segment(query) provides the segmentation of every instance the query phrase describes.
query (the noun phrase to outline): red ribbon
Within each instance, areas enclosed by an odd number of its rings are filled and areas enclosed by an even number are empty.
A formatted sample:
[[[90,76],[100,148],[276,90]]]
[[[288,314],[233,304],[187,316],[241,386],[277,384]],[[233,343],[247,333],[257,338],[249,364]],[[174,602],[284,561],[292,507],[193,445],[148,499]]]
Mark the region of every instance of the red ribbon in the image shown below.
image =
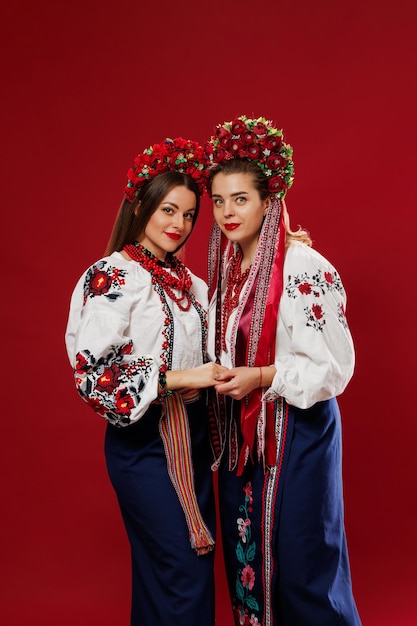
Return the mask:
[[[252,333],[258,333],[260,328],[251,326],[254,298],[258,279],[262,281],[262,276],[257,276],[239,322],[236,350],[236,365],[248,365],[254,367],[269,365],[274,362],[278,309],[283,287],[283,264],[285,253],[285,225],[281,214],[277,240],[277,245],[272,268],[264,314],[261,323],[261,333],[258,344],[254,364],[248,364],[248,347],[252,339]],[[243,440],[238,462],[237,474],[241,476],[248,452],[252,460],[252,453],[254,445],[257,425],[262,399],[263,389],[257,388],[248,394],[246,401],[241,401],[241,429]],[[276,456],[276,448],[273,406],[268,402],[266,411],[265,450],[265,460],[267,465],[275,464]]]

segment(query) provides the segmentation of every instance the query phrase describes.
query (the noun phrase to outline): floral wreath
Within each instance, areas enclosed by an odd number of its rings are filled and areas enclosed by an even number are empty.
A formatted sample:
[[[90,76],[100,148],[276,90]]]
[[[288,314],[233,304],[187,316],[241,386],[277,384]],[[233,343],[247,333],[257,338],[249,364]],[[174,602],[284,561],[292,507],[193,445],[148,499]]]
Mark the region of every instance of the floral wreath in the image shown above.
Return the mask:
[[[204,193],[207,187],[208,173],[207,168],[209,164],[203,148],[200,144],[191,140],[180,138],[173,139],[167,138],[162,142],[149,147],[135,158],[133,167],[129,168],[127,175],[128,181],[124,189],[125,198],[132,203],[137,193],[145,183],[159,174],[169,171],[175,171],[189,175],[196,181],[200,194]]]
[[[291,146],[283,142],[283,131],[274,127],[270,121],[263,117],[252,119],[242,115],[233,120],[216,126],[216,133],[205,145],[206,154],[211,166],[237,157],[253,161],[258,165],[268,179],[268,188],[270,193],[275,195],[279,198],[283,198],[293,182],[294,176],[294,164],[292,158],[293,150]]]

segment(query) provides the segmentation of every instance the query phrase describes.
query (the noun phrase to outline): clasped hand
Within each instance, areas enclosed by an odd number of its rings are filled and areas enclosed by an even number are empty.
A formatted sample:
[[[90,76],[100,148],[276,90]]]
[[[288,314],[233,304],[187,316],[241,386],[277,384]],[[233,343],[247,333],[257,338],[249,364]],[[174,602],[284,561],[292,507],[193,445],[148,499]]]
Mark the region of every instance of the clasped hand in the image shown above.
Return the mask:
[[[216,383],[215,388],[218,393],[229,396],[236,400],[240,400],[246,395],[259,386],[259,369],[250,367],[242,366],[230,369],[222,367],[222,371],[215,374]]]

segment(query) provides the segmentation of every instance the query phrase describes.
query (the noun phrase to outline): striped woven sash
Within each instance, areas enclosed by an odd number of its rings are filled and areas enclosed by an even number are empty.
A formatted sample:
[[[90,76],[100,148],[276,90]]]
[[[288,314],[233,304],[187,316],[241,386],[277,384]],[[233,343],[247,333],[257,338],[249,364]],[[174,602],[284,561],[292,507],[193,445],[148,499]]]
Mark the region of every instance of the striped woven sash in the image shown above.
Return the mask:
[[[189,532],[191,546],[199,556],[205,554],[214,549],[214,540],[208,528],[204,522],[198,504],[195,492],[191,451],[190,431],[185,404],[197,401],[200,395],[200,390],[194,390],[182,389],[174,391],[164,398],[162,414],[159,423],[159,430],[163,443],[167,460],[168,473],[178,496],[181,506],[184,512]]]

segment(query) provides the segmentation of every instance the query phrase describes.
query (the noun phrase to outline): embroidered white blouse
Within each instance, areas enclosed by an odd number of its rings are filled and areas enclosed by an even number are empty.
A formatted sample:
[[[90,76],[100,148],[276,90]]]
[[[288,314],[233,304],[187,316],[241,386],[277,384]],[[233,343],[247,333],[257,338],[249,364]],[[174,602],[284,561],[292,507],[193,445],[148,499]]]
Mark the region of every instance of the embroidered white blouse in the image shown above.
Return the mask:
[[[191,273],[192,283],[192,302],[189,311],[182,311],[161,289],[155,290],[151,281],[151,275],[136,262],[127,260],[117,251],[88,268],[80,278],[72,295],[65,340],[69,359],[74,371],[76,386],[83,399],[100,415],[116,425],[124,426],[141,418],[158,395],[159,366],[165,362],[168,369],[188,369],[201,365],[206,359],[207,307],[207,286],[205,282]]]
[[[334,267],[316,250],[300,242],[293,242],[287,249],[283,271],[284,281],[279,310],[276,344],[275,366],[277,371],[271,386],[264,394],[263,399],[271,402],[281,395],[290,404],[302,409],[308,408],[317,402],[329,399],[342,393],[353,375],[355,358],[353,342],[346,320],[346,294],[339,275]],[[236,317],[236,309],[230,316],[226,332],[226,351],[221,352],[221,363],[228,367],[233,367],[231,355],[234,351],[231,345],[232,328]],[[214,360],[215,294],[209,306],[209,356]],[[222,294],[224,298],[226,284],[222,285]],[[245,297],[243,288],[241,298]]]

